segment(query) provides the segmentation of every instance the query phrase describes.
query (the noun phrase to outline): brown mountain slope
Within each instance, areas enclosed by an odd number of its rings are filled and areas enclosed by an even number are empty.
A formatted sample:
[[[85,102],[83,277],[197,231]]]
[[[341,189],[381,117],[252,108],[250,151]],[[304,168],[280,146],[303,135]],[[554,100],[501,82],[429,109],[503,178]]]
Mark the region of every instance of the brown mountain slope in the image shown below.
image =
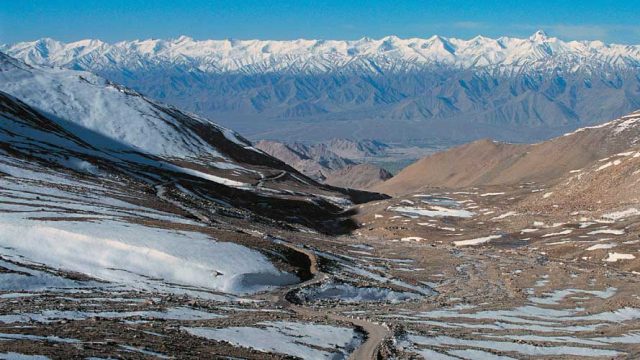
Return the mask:
[[[512,184],[525,181],[547,182],[556,180],[571,170],[580,169],[597,160],[624,151],[638,142],[640,138],[640,124],[636,124],[640,118],[640,112],[636,112],[618,119],[598,126],[583,128],[571,133],[542,143],[530,145],[518,145],[497,143],[487,140],[478,141],[426,157],[411,165],[391,179],[371,189],[393,195],[406,194],[427,187],[444,187],[451,188],[468,186]]]
[[[345,167],[354,163],[347,159],[344,159],[323,147],[317,147],[311,148],[299,143],[287,144],[277,141],[261,140],[254,144],[255,147],[295,168],[295,169],[317,181],[324,181],[328,173]]]
[[[386,193],[395,195],[413,192],[425,186],[463,187],[487,182],[502,171],[506,165],[515,161],[526,152],[527,146],[498,143],[490,140],[480,140],[475,142],[458,147],[426,157],[411,165],[389,180],[372,188]]]
[[[352,165],[340,170],[329,173],[325,181],[324,182],[330,185],[344,188],[361,189],[369,188],[386,180],[392,177],[392,174],[385,170],[374,165],[368,164],[360,164],[356,165]]]
[[[384,144],[373,141],[367,141],[355,142],[350,140],[334,139],[327,144],[322,143],[309,146],[299,143],[286,144],[278,141],[262,140],[255,143],[255,147],[293,167],[300,172],[317,181],[330,185],[343,188],[364,189],[369,188],[392,177],[392,173],[372,164],[358,164],[352,159],[338,155],[334,149],[341,154],[356,157],[365,157],[388,148]]]
[[[625,209],[632,205],[637,207],[640,202],[640,146],[634,146],[627,151],[604,158],[580,170],[574,170],[565,176],[558,183],[542,192],[531,195],[521,203],[522,207],[535,212],[559,210],[567,212],[586,211],[611,211],[623,208]]]

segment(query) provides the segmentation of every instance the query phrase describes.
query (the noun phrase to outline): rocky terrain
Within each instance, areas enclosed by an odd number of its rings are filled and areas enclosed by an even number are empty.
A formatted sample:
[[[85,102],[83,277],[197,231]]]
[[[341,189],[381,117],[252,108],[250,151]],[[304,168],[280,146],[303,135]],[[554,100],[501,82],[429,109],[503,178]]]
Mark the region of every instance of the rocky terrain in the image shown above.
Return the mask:
[[[308,146],[300,143],[287,144],[275,141],[262,140],[255,143],[255,147],[276,158],[281,160],[306,175],[318,181],[324,181],[329,173],[342,169],[350,165],[355,165],[356,163],[349,159],[341,157],[332,151],[324,144]]]
[[[636,182],[640,180],[638,146],[635,142],[638,113],[547,142],[522,148],[485,141],[426,158],[427,170],[399,173],[398,190],[391,187],[396,177],[379,186],[395,197],[323,185],[250,145],[243,137],[204,118],[170,107],[86,72],[33,67],[4,55],[0,56],[0,358],[82,358],[409,359],[632,359],[640,357],[640,298],[637,291],[640,272],[640,214]],[[486,169],[467,183],[454,175],[466,171],[471,175]],[[462,152],[474,159],[456,162]],[[448,172],[439,178],[433,168]]]
[[[501,141],[530,142],[542,140],[580,127],[615,118],[640,108],[639,79],[640,51],[638,45],[606,44],[600,41],[563,41],[539,31],[526,38],[499,37],[495,39],[479,36],[469,39],[438,37],[405,39],[389,36],[380,39],[338,40],[196,40],[184,36],[174,39],[150,39],[108,43],[95,39],[66,43],[50,39],[2,45],[1,50],[30,64],[62,67],[92,71],[108,79],[128,86],[146,95],[214,119],[243,133],[251,139],[275,139],[283,141],[320,142],[334,138],[379,139],[385,142],[426,147],[449,146],[488,137]]]
[[[339,170],[329,173],[324,183],[343,188],[360,189],[367,189],[379,184],[392,177],[392,174],[386,170],[372,164],[365,163],[366,164],[351,165]]]
[[[362,161],[369,161],[386,156],[386,150],[390,146],[374,141],[353,141],[342,139],[333,139],[329,142],[310,145],[298,143],[287,144],[280,142],[263,140],[255,143],[255,147],[274,157],[283,161],[302,173],[317,181],[338,187],[358,189],[365,189],[373,186],[392,177],[391,173],[371,163],[358,163]]]

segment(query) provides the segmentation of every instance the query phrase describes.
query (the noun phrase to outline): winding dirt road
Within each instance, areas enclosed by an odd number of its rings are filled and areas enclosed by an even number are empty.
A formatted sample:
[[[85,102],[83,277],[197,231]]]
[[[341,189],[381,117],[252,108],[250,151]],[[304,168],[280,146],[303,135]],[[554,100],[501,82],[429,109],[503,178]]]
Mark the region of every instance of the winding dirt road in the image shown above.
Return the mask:
[[[292,291],[298,289],[317,284],[331,277],[319,269],[317,257],[313,251],[282,241],[280,244],[305,255],[310,259],[310,272],[313,276],[311,279],[295,285],[290,286],[268,294],[262,294],[261,298],[265,300],[270,300],[283,307],[292,310],[297,314],[306,317],[319,317],[323,318],[327,317],[335,321],[351,323],[355,327],[359,328],[366,332],[367,338],[349,357],[349,359],[358,360],[366,360],[377,359],[378,350],[381,345],[387,338],[391,336],[391,332],[389,328],[383,325],[364,319],[352,318],[330,312],[322,311],[322,312],[289,302],[286,298],[287,294]]]
[[[278,241],[278,244],[289,248],[297,252],[304,254],[310,260],[309,271],[312,275],[311,279],[288,287],[284,287],[272,292],[257,295],[256,298],[268,301],[284,308],[290,310],[303,317],[320,318],[328,318],[338,322],[351,323],[353,326],[363,330],[367,336],[366,340],[349,356],[349,359],[360,360],[366,360],[377,359],[377,354],[380,346],[391,334],[390,329],[383,325],[364,319],[346,317],[346,316],[324,311],[322,312],[292,303],[287,300],[287,294],[291,291],[320,283],[328,279],[331,276],[321,271],[318,265],[318,260],[316,254],[312,251],[284,241]],[[195,217],[204,222],[209,223],[209,219],[198,211],[185,206],[179,202],[172,199],[166,195],[166,184],[160,184],[155,186],[157,196],[161,199],[171,203],[190,213]],[[274,180],[286,174],[286,171],[271,178],[264,178],[258,186],[263,186],[263,181]]]

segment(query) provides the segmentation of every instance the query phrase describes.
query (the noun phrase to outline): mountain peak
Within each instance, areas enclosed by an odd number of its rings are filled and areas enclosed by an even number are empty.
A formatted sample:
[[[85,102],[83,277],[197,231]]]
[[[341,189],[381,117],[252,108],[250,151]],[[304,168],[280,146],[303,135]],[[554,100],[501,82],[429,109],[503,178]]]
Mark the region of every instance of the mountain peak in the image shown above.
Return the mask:
[[[431,42],[443,42],[441,43],[447,42],[447,39],[439,35],[434,35],[430,37],[427,40]]]
[[[56,40],[49,38],[42,38],[32,43],[35,50],[40,53],[44,56],[48,55],[50,51],[55,51],[63,47],[64,44]]]
[[[387,36],[382,38],[381,40],[386,41],[392,41],[394,42],[400,40],[400,38],[398,36],[394,35],[389,35]]]
[[[549,37],[547,33],[543,30],[538,30],[528,38],[532,41],[539,42],[548,40]]]
[[[189,42],[193,42],[194,40],[193,38],[185,35],[182,35],[175,39],[176,44],[177,43],[182,43]]]
[[[54,39],[48,37],[44,37],[44,38],[39,39],[34,42],[36,44],[44,44],[49,45],[56,44],[60,44],[60,42]]]
[[[76,47],[91,47],[100,46],[106,44],[102,41],[97,39],[85,39],[70,43],[68,45]]]

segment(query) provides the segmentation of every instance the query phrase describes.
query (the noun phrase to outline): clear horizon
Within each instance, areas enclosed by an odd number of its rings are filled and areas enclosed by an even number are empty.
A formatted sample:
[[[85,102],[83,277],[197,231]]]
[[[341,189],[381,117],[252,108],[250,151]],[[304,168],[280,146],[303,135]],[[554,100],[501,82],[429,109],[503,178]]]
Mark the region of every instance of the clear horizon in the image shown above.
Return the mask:
[[[66,42],[88,39],[99,39],[110,43],[128,40],[158,38],[175,38],[184,35],[197,39],[242,39],[285,40],[304,39],[353,40],[365,37],[378,38],[393,35],[403,38],[427,38],[434,35],[467,39],[479,35],[496,38],[502,36],[525,38],[540,29],[563,40],[599,40],[609,43],[640,44],[640,28],[634,16],[640,12],[640,3],[629,1],[590,1],[578,3],[569,1],[530,1],[525,4],[494,1],[476,2],[469,0],[432,2],[408,1],[397,4],[386,1],[354,1],[346,3],[335,1],[233,1],[193,1],[178,4],[164,0],[151,2],[118,0],[106,2],[93,0],[83,1],[55,0],[44,2],[35,1],[5,2],[0,11],[0,43],[11,43],[34,40],[47,37]]]

